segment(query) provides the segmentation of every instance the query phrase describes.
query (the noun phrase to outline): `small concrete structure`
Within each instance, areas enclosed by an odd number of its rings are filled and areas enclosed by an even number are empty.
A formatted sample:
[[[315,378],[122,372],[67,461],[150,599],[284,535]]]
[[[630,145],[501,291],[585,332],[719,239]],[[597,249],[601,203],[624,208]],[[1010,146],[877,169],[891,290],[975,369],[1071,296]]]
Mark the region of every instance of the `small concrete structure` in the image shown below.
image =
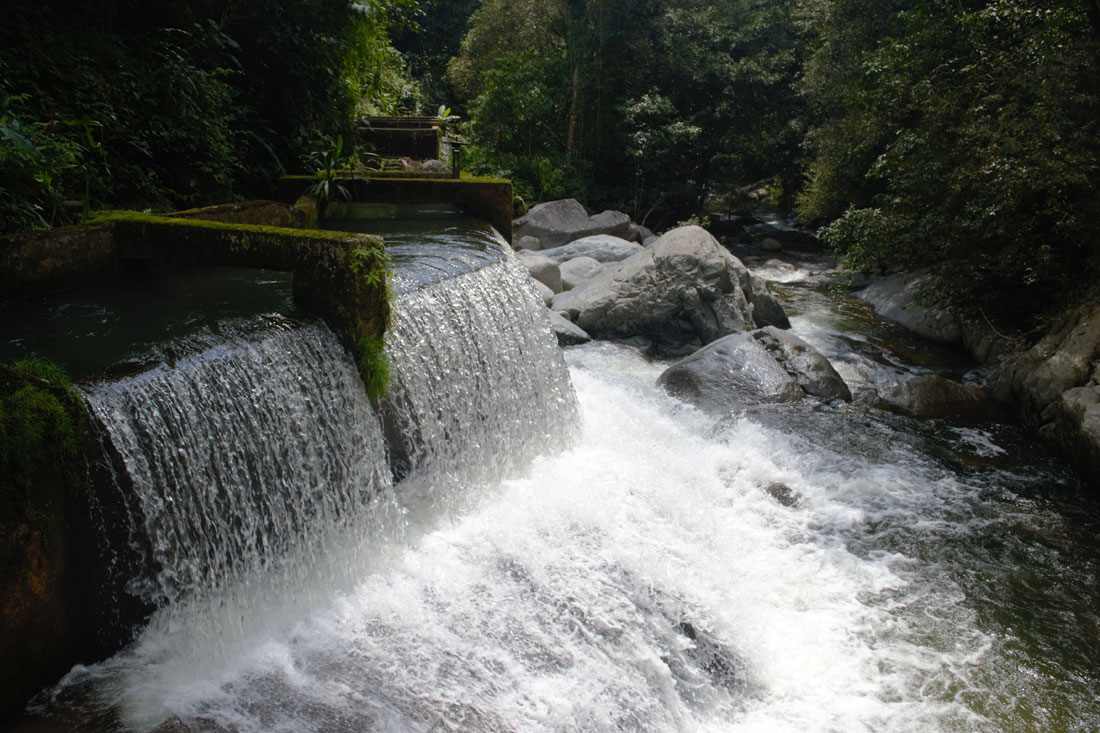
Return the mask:
[[[511,241],[513,231],[512,227],[513,197],[511,182],[505,179],[487,178],[468,178],[452,179],[446,178],[400,177],[373,174],[364,177],[348,178],[341,181],[351,194],[351,202],[368,203],[434,204],[447,203],[456,205],[472,216],[482,219],[492,225],[507,241]],[[287,204],[293,204],[301,197],[308,187],[320,179],[315,176],[284,176],[280,181],[276,199]]]

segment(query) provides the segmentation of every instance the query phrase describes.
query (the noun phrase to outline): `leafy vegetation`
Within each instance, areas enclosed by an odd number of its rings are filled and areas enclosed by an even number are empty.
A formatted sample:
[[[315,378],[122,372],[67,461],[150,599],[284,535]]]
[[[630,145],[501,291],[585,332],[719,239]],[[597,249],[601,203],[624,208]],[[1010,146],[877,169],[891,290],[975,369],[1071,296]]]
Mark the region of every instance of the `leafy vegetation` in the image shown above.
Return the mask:
[[[809,180],[801,200],[803,217],[833,222],[824,233],[855,268],[933,266],[942,289],[961,303],[1013,321],[1048,302],[1058,306],[1096,286],[1100,253],[1100,95],[1100,8],[1095,1],[977,0],[948,4],[928,2],[885,3],[836,0],[819,4],[819,36],[803,82],[803,93],[818,106],[819,121],[809,136]]]
[[[97,0],[76,4],[15,0],[7,6],[0,36],[0,232],[72,222],[100,205],[165,208],[223,201],[266,193],[277,175],[296,168],[318,134],[350,136],[357,113],[392,111],[412,86],[400,56],[388,43],[387,28],[412,0],[244,0],[227,4],[201,0],[149,4],[130,0]]]
[[[784,200],[796,201],[803,221],[827,226],[824,233],[855,269],[935,266],[941,288],[961,303],[1017,316],[1007,306],[1033,310],[1036,302],[1079,296],[1099,281],[1100,139],[1100,4],[1095,0],[787,0],[769,3],[704,0],[484,0],[469,19],[469,30],[448,76],[466,106],[473,167],[515,178],[518,193],[529,202],[573,194],[595,207],[615,207],[658,228],[698,212],[707,198],[733,202],[740,188],[767,179]]]
[[[263,194],[275,175],[303,166],[327,172],[328,195],[338,195],[337,165],[309,153],[330,154],[336,140],[352,151],[356,115],[455,109],[447,123],[471,139],[463,161],[471,173],[508,177],[527,203],[574,195],[592,208],[616,208],[657,229],[698,214],[708,201],[735,206],[739,193],[763,181],[826,235],[855,269],[937,268],[942,288],[962,302],[994,311],[1079,296],[1100,282],[1100,224],[1100,2],[1096,0],[724,0],[238,0],[229,4],[200,0],[152,5],[131,0],[95,0],[75,6],[16,0],[0,26],[0,215],[4,231],[69,223],[99,206],[175,207]]]
[[[0,541],[5,552],[15,527],[26,524],[36,531],[41,531],[42,516],[35,508],[36,502],[34,480],[46,466],[51,466],[64,481],[75,482],[79,452],[79,431],[84,415],[82,402],[76,392],[71,389],[67,375],[57,365],[37,359],[27,359],[11,367],[0,364],[0,530]]]

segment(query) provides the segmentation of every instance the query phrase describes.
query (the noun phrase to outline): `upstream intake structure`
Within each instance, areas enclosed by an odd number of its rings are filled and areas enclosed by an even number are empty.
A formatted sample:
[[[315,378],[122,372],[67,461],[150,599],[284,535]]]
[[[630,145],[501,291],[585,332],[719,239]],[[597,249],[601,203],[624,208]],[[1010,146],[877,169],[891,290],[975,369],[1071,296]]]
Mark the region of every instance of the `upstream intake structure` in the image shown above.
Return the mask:
[[[30,697],[78,662],[96,661],[118,650],[151,618],[163,624],[197,606],[216,604],[238,623],[263,596],[283,593],[305,574],[321,575],[339,586],[340,562],[331,552],[346,534],[400,532],[402,511],[392,494],[395,473],[413,487],[420,475],[443,473],[456,486],[469,465],[485,467],[485,460],[458,460],[487,445],[504,446],[518,460],[563,434],[576,406],[556,344],[543,322],[546,317],[521,268],[504,254],[507,246],[494,234],[475,270],[427,289],[400,279],[396,288],[379,238],[363,233],[293,229],[254,222],[294,223],[291,207],[266,203],[204,210],[196,218],[122,215],[46,237],[14,237],[3,242],[0,263],[7,292],[21,296],[151,262],[233,265],[291,272],[295,313],[235,321],[216,333],[195,333],[162,350],[164,361],[73,387],[62,374],[35,360],[0,368],[3,438],[3,612],[0,645],[5,660],[1,717],[17,713]],[[384,353],[381,346],[395,296],[405,305]],[[505,330],[511,339],[489,339],[478,329]],[[446,394],[437,381],[445,371],[452,384]],[[435,331],[449,346],[425,340]],[[537,376],[518,367],[536,363]]]

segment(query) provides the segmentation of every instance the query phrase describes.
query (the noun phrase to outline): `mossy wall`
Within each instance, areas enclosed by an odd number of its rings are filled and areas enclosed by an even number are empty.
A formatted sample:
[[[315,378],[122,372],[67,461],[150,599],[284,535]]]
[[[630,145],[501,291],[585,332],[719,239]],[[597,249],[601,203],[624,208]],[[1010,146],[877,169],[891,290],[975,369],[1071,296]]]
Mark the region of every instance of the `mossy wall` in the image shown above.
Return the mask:
[[[0,298],[19,297],[77,284],[117,270],[120,264],[114,247],[112,227],[108,224],[65,227],[53,230],[28,232],[0,237]]]
[[[239,203],[224,204],[193,209],[168,214],[169,217],[196,220],[216,221],[224,223],[299,228],[306,226],[306,218],[302,212],[290,205],[274,201],[257,200]]]
[[[96,449],[83,403],[59,370],[30,362],[13,367],[0,364],[0,660],[0,721],[18,714],[31,696],[56,680],[75,663],[94,661],[117,649],[125,640],[127,618],[140,619],[140,612],[98,607],[123,601],[110,585],[94,524],[87,457]],[[269,220],[274,212],[284,222],[302,220],[285,204],[219,207],[167,216],[118,211],[85,226],[0,238],[0,282],[5,296],[20,296],[87,282],[132,260],[261,268],[291,271],[298,305],[323,317],[357,360],[367,393],[375,400],[385,391],[389,374],[381,346],[390,313],[390,269],[381,238],[368,235],[205,220],[207,216],[231,220]]]
[[[0,720],[18,713],[38,690],[57,679],[80,659],[85,645],[80,598],[74,597],[69,526],[80,519],[71,516],[77,498],[86,491],[87,469],[82,447],[88,421],[81,401],[57,369],[44,370],[38,363],[24,362],[14,367],[0,364],[0,660]]]
[[[331,231],[305,230],[181,219],[137,213],[115,213],[109,218],[114,227],[117,254],[120,259],[274,269],[292,272],[295,299],[299,306],[323,317],[349,350],[358,357],[366,391],[373,396],[381,394],[387,386],[377,378],[386,373],[376,364],[363,363],[363,353],[381,360],[375,349],[364,351],[363,344],[382,340],[389,317],[389,267],[382,240],[372,235]]]

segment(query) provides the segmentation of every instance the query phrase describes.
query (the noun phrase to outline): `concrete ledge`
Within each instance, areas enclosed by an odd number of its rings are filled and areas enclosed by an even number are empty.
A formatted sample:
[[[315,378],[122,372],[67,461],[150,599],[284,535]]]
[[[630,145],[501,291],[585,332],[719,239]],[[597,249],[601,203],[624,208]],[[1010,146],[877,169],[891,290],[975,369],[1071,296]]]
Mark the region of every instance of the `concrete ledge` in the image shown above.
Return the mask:
[[[352,201],[359,203],[397,203],[420,204],[449,203],[459,205],[469,214],[487,221],[509,242],[512,237],[513,194],[511,182],[505,179],[487,178],[451,178],[395,177],[384,176],[350,179],[342,181],[352,193]],[[277,194],[278,200],[289,204],[297,201],[309,186],[319,180],[317,176],[285,176],[280,182]]]
[[[6,298],[21,297],[94,280],[98,276],[117,271],[120,265],[114,245],[112,225],[105,223],[71,226],[52,230],[28,232],[0,237],[0,292]]]
[[[362,341],[382,338],[389,315],[385,256],[381,239],[375,236],[353,233],[225,223],[132,213],[118,213],[110,216],[118,258],[125,261],[147,261],[261,268],[292,272],[295,301],[302,307],[323,317],[354,355]]]

